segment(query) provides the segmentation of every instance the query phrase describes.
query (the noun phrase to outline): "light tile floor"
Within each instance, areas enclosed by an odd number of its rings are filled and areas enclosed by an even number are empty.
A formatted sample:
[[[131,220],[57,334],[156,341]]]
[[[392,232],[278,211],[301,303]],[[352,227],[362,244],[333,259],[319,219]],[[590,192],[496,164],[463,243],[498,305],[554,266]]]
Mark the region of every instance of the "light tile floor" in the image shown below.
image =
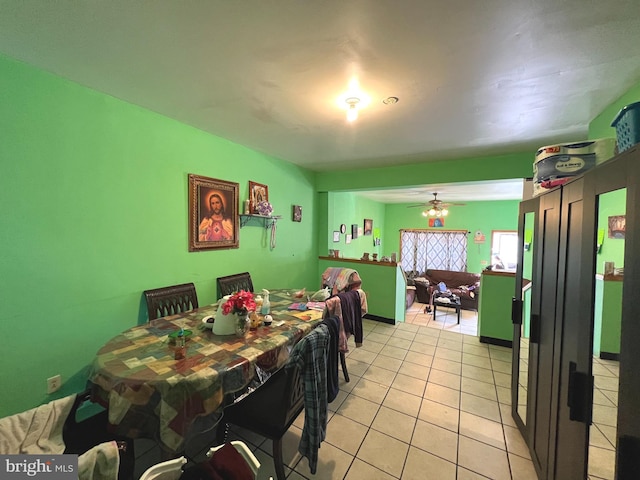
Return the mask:
[[[461,310],[461,316],[459,325],[457,322],[457,316],[455,309],[440,305],[438,307],[435,320],[432,312],[428,313],[425,312],[425,304],[415,302],[406,312],[405,322],[408,323],[446,331],[459,333],[476,336],[477,334],[477,311]]]
[[[619,361],[601,359],[594,356],[592,364],[594,380],[593,421],[589,433],[589,455],[588,472],[590,480],[602,479],[613,480],[615,476],[615,468],[618,394],[619,374]]]
[[[342,375],[338,397],[330,405],[326,439],[321,446],[317,473],[311,476],[307,461],[296,452],[304,421],[303,413],[284,437],[283,447],[288,479],[382,479],[432,479],[443,480],[514,479],[523,480],[536,478],[527,448],[510,414],[510,349],[480,343],[477,337],[450,330],[464,327],[449,326],[449,320],[455,321],[455,312],[441,321],[440,312],[433,326],[431,320],[424,325],[408,322],[421,316],[418,308],[412,319],[408,314],[408,321],[394,326],[367,320],[363,324],[365,335],[363,346],[357,349],[351,344],[347,360],[351,382],[345,383]],[[275,478],[270,441],[241,429],[234,429],[229,437],[246,441],[261,462],[260,479]],[[136,444],[138,459],[135,466],[138,473],[159,460],[153,448]]]

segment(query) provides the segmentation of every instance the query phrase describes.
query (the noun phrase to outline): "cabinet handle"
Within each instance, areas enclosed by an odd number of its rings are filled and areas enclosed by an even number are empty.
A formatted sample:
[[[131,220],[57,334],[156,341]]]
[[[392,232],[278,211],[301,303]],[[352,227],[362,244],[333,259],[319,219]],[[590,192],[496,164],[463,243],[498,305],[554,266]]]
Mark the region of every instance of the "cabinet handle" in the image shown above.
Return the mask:
[[[569,371],[568,394],[567,404],[570,410],[570,420],[582,422],[590,426],[592,422],[593,386],[593,377],[585,373],[577,372],[577,364],[574,362],[569,362]]]
[[[540,341],[540,315],[532,313],[530,317],[530,343],[538,344]]]
[[[522,324],[522,308],[523,302],[514,296],[512,299],[512,311],[511,315],[513,324],[518,324],[518,325]]]

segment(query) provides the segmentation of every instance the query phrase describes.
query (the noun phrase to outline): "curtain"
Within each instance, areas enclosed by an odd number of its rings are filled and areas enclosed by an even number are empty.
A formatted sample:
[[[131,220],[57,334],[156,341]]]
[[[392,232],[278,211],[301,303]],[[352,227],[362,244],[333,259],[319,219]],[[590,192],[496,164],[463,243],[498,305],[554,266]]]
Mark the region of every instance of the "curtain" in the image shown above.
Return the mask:
[[[467,268],[467,232],[461,231],[405,230],[401,230],[401,265],[404,271],[423,273],[428,269],[435,269],[466,272]]]

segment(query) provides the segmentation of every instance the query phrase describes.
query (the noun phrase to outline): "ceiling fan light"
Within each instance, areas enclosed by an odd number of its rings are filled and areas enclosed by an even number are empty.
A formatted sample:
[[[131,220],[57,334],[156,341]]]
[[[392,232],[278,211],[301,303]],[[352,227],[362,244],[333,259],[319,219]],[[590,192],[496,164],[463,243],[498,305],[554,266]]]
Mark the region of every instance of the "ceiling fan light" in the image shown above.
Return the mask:
[[[445,207],[443,210],[442,208],[441,214],[442,212],[442,216],[444,216],[448,215],[449,212],[448,211]]]
[[[430,214],[429,213],[427,210],[424,210],[422,213],[423,216],[426,217]]]
[[[434,208],[431,208],[428,212],[429,215],[431,216],[435,216],[436,212]]]

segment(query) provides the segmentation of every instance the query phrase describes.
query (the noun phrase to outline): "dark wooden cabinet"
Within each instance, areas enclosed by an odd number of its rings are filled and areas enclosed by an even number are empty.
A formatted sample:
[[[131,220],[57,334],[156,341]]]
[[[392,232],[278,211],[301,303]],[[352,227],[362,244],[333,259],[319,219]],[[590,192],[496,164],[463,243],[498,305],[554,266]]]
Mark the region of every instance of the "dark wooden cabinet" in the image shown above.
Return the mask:
[[[589,465],[590,460],[590,437],[600,433],[591,428],[594,406],[594,307],[596,303],[596,262],[603,262],[596,252],[598,236],[598,207],[603,194],[626,188],[626,231],[624,241],[624,274],[619,373],[619,390],[615,397],[617,401],[617,427],[613,425],[610,458],[610,476],[619,479],[636,478],[640,469],[640,375],[636,372],[640,361],[640,304],[636,299],[640,290],[640,148],[636,147],[598,166],[559,188],[521,203],[519,220],[520,252],[513,312],[514,323],[512,385],[513,416],[529,447],[539,479],[584,479],[601,466]],[[523,276],[527,269],[531,278],[530,294],[523,300],[523,288],[528,282]],[[532,251],[531,268],[522,267],[528,245]],[[535,215],[534,229],[525,229],[526,215]],[[606,407],[610,417],[614,408]]]

